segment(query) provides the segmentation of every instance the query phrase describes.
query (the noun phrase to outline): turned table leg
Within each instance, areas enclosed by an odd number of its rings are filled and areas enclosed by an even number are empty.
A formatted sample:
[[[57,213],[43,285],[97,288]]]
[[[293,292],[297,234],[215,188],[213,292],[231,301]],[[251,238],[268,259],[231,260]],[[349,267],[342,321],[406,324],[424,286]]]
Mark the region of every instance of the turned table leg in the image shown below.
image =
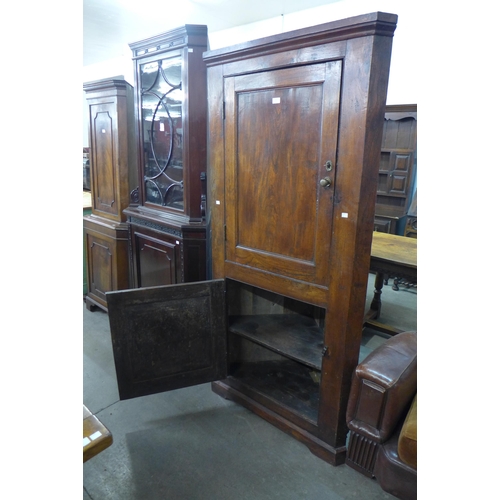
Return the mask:
[[[381,299],[382,290],[384,283],[384,274],[380,272],[376,272],[374,296],[370,306],[370,313],[371,319],[375,319],[379,318],[382,304]]]
[[[402,332],[402,330],[392,327],[392,326],[383,324],[376,321],[380,316],[382,304],[381,297],[385,274],[377,271],[374,286],[375,284],[374,296],[371,303],[369,311],[365,315],[364,325],[378,331],[392,336]]]

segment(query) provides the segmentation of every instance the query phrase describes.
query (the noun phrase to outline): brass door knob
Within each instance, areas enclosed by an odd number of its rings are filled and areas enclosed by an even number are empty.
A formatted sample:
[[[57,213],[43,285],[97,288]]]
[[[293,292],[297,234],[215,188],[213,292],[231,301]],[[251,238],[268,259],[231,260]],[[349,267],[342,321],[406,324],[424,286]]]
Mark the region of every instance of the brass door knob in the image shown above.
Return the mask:
[[[332,182],[331,178],[327,177],[324,178],[320,180],[320,185],[325,188],[330,186]]]

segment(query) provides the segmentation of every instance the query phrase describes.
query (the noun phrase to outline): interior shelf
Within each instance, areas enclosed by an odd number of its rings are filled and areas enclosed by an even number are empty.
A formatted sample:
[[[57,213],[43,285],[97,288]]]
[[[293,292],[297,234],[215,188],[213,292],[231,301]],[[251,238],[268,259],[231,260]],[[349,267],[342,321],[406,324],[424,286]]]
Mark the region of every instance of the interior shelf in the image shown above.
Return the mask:
[[[273,314],[269,315],[253,315],[233,316],[229,318],[229,331],[245,338],[288,358],[302,363],[316,370],[321,371],[323,343],[323,331],[312,318],[297,314]]]
[[[311,374],[311,370],[305,366],[289,360],[280,361],[267,361],[255,363],[232,364],[230,377],[233,385],[246,392],[257,393],[274,401],[280,407],[284,407],[315,424],[317,421],[320,395],[319,394],[319,383]]]

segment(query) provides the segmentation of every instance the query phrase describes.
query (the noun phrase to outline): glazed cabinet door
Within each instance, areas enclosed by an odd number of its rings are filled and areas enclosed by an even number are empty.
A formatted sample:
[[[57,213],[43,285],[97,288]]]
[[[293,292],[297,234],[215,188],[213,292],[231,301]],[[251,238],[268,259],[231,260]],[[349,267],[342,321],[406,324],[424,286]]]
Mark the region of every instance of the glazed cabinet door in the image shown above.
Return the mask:
[[[328,267],[331,238],[334,196],[339,108],[342,63],[338,60],[304,66],[235,76],[225,79],[224,94],[225,108],[226,260],[232,262],[318,285],[327,285],[329,278]]]
[[[225,293],[224,280],[202,282],[111,292],[106,294],[119,393],[122,400],[218,380],[227,376],[227,350]]]

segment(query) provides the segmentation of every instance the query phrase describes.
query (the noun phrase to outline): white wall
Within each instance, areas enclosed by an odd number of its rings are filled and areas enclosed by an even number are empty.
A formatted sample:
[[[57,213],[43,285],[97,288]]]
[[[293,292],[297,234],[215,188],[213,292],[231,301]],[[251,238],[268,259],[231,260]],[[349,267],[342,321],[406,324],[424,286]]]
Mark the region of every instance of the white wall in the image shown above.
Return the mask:
[[[418,102],[417,81],[415,74],[415,62],[417,58],[417,10],[415,2],[407,2],[399,0],[344,0],[339,2],[273,18],[212,33],[208,25],[210,49],[215,49],[259,38],[357,15],[377,11],[393,13],[398,15],[398,25],[394,36],[387,104],[413,104]],[[83,82],[119,75],[123,75],[127,81],[133,85],[133,75],[132,52],[129,58],[124,57],[93,65],[83,67]],[[84,111],[83,127],[83,146],[88,146],[88,124],[86,111]],[[85,95],[84,98],[84,110],[86,109]]]
[[[132,52],[130,51],[130,58],[123,57],[109,60],[96,64],[85,66],[83,68],[83,83],[116,76],[121,76],[132,85],[134,85],[133,67],[132,56]],[[86,99],[85,92],[83,92],[83,147],[89,147],[89,139],[88,134],[89,130],[88,115],[88,105]]]
[[[414,67],[417,56],[417,20],[415,3],[398,0],[344,0],[327,5],[313,8],[263,21],[209,34],[210,48],[215,49],[263,37],[362,14],[378,11],[393,13],[398,15],[398,23],[393,42],[393,46],[387,104],[412,104],[417,103],[417,80],[414,75]]]

